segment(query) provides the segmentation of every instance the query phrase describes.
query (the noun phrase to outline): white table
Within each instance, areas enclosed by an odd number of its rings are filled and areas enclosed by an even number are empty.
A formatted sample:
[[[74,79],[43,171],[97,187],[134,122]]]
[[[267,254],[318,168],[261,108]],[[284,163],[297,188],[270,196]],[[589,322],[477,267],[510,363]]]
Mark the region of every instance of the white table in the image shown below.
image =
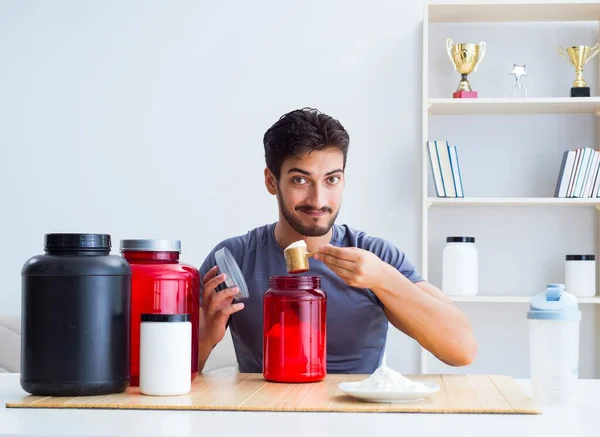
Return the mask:
[[[6,409],[5,402],[18,400],[26,394],[20,387],[17,374],[0,374],[0,436],[204,436],[279,437],[356,436],[372,437],[377,436],[451,436],[510,437],[595,436],[600,435],[600,380],[579,380],[577,405],[566,407],[548,407],[542,415],[508,415],[361,413],[312,413],[180,411],[29,409]],[[530,384],[529,380],[516,380],[529,395]]]

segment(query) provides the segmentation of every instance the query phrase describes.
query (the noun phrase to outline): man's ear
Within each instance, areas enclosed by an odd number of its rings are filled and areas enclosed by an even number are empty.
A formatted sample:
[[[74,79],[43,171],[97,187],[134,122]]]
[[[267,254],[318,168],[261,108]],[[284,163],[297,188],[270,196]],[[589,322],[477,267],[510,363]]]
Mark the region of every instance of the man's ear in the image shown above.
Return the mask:
[[[264,171],[265,179],[265,185],[267,189],[268,192],[272,195],[276,195],[277,193],[277,186],[276,179],[272,172],[267,168],[266,167]]]

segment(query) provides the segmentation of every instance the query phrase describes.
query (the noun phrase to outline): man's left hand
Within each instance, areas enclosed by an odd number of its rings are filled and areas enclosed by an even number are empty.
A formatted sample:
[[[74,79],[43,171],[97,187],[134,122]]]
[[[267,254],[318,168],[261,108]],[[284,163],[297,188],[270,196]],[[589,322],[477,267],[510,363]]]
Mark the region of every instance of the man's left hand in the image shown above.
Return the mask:
[[[359,288],[375,288],[381,281],[386,268],[386,263],[369,251],[353,247],[341,248],[330,245],[320,246],[318,253],[313,256],[314,259],[320,260],[345,281],[348,285]]]

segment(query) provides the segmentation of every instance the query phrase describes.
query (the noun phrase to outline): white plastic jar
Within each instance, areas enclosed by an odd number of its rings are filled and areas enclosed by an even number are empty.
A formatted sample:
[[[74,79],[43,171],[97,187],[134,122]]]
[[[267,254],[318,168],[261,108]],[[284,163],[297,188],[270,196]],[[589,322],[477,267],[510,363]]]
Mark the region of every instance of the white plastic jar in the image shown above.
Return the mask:
[[[475,238],[467,236],[450,236],[446,238],[446,245],[443,250],[442,275],[442,289],[445,294],[452,296],[475,296],[478,292],[478,251],[475,245]]]
[[[142,314],[140,329],[140,358],[139,385],[141,394],[160,396],[180,395],[188,393],[191,389],[191,324],[189,314]]]
[[[567,292],[575,296],[582,297],[591,297],[596,295],[596,268],[595,255],[566,255],[565,266],[565,287]]]

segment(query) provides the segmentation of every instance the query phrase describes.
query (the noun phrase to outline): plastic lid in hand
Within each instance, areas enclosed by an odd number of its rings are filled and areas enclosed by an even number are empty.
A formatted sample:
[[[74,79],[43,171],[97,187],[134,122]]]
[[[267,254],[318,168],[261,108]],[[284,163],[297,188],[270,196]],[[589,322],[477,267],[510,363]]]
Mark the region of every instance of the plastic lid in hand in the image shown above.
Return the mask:
[[[220,273],[226,274],[225,281],[218,286],[215,290],[219,291],[237,286],[239,288],[239,292],[234,296],[237,300],[250,297],[249,296],[248,288],[243,275],[231,252],[225,247],[215,252],[215,260]]]
[[[565,292],[565,288],[564,284],[548,284],[545,292],[534,296],[531,300],[530,309],[528,312],[528,319],[547,320],[576,321],[581,320],[581,312],[578,308],[577,298],[571,294]]]

